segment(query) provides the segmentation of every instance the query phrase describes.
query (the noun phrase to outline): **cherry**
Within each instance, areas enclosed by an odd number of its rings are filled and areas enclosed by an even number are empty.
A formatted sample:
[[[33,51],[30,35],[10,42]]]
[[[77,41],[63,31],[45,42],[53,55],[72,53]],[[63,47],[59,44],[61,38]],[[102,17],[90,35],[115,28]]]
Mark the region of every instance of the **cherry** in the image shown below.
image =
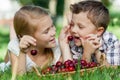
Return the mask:
[[[70,66],[68,69],[70,71],[74,71],[75,69],[75,68]]]
[[[59,60],[56,64],[57,68],[58,67],[62,66],[62,62],[60,61]]]
[[[65,68],[65,71],[68,72],[70,70],[67,68]]]
[[[73,37],[72,36],[68,36],[68,41],[72,41],[73,39]]]
[[[69,66],[71,67],[75,67],[74,63],[70,63]]]
[[[97,66],[98,65],[94,62],[90,62],[90,68]]]
[[[31,55],[35,56],[37,54],[37,50],[31,50]]]
[[[69,61],[65,61],[64,64],[64,65],[66,68],[69,67]]]
[[[53,65],[51,66],[53,71],[57,72],[58,70],[57,66],[55,65]]]
[[[77,59],[73,59],[73,64],[76,66],[78,64],[78,60]]]
[[[81,67],[82,66],[86,66],[87,64],[88,63],[84,60],[80,60]]]

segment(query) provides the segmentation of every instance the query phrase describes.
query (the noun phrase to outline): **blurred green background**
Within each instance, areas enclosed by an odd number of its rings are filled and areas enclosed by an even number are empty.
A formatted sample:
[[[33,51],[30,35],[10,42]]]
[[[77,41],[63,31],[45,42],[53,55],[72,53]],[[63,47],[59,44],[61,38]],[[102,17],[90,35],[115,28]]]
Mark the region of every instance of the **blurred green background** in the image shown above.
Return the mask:
[[[63,18],[64,20],[63,16],[65,13],[65,11],[68,11],[66,10],[70,8],[65,9],[66,7],[67,4],[68,6],[68,2],[72,1],[76,1],[74,0],[69,0],[71,1],[67,0],[15,0],[22,5],[31,4],[37,5],[40,6],[47,8],[51,7],[50,6],[50,2],[52,1],[56,1],[55,2],[53,2],[57,4],[53,6],[54,8],[53,12],[52,10],[50,11],[52,11],[51,14],[54,21],[54,23],[56,27],[57,33],[56,37],[58,37],[60,31],[64,23],[62,22],[64,21]],[[107,30],[113,33],[120,39],[120,10],[117,9],[113,7],[112,3],[114,3],[110,0],[101,0],[109,10],[110,12],[111,20],[109,26]],[[0,23],[0,61],[3,61],[4,58],[7,50],[7,45],[9,41],[9,25],[1,25]]]

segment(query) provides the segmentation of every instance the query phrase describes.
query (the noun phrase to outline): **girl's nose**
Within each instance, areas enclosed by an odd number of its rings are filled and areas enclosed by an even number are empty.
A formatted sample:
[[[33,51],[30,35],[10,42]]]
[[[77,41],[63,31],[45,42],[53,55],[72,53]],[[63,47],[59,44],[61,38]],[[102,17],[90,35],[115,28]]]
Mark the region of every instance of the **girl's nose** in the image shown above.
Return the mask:
[[[56,28],[54,27],[52,27],[51,34],[53,36],[57,35],[56,34]]]

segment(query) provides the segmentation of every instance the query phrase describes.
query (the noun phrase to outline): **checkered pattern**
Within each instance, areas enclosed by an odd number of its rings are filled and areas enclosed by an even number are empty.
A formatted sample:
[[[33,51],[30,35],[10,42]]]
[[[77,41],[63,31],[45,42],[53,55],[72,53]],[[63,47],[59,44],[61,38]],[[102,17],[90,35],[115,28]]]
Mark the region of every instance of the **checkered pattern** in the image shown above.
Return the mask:
[[[100,41],[101,41],[102,45],[99,49],[101,51],[105,53],[106,55],[106,56],[108,63],[110,63],[112,65],[120,65],[120,42],[116,37],[116,36],[111,33],[106,31],[103,35]],[[72,42],[70,43],[71,47],[71,51],[73,55],[73,58],[77,59],[82,56],[83,50],[83,48],[82,47],[78,47],[74,45],[74,42]]]

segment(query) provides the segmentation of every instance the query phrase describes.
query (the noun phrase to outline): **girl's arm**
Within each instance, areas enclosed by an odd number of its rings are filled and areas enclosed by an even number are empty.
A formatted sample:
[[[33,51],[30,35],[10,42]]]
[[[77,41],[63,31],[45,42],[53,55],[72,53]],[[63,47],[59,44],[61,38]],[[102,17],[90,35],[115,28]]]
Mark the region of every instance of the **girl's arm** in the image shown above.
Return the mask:
[[[15,30],[14,31],[14,26],[10,26],[10,40],[17,38],[17,36]]]

